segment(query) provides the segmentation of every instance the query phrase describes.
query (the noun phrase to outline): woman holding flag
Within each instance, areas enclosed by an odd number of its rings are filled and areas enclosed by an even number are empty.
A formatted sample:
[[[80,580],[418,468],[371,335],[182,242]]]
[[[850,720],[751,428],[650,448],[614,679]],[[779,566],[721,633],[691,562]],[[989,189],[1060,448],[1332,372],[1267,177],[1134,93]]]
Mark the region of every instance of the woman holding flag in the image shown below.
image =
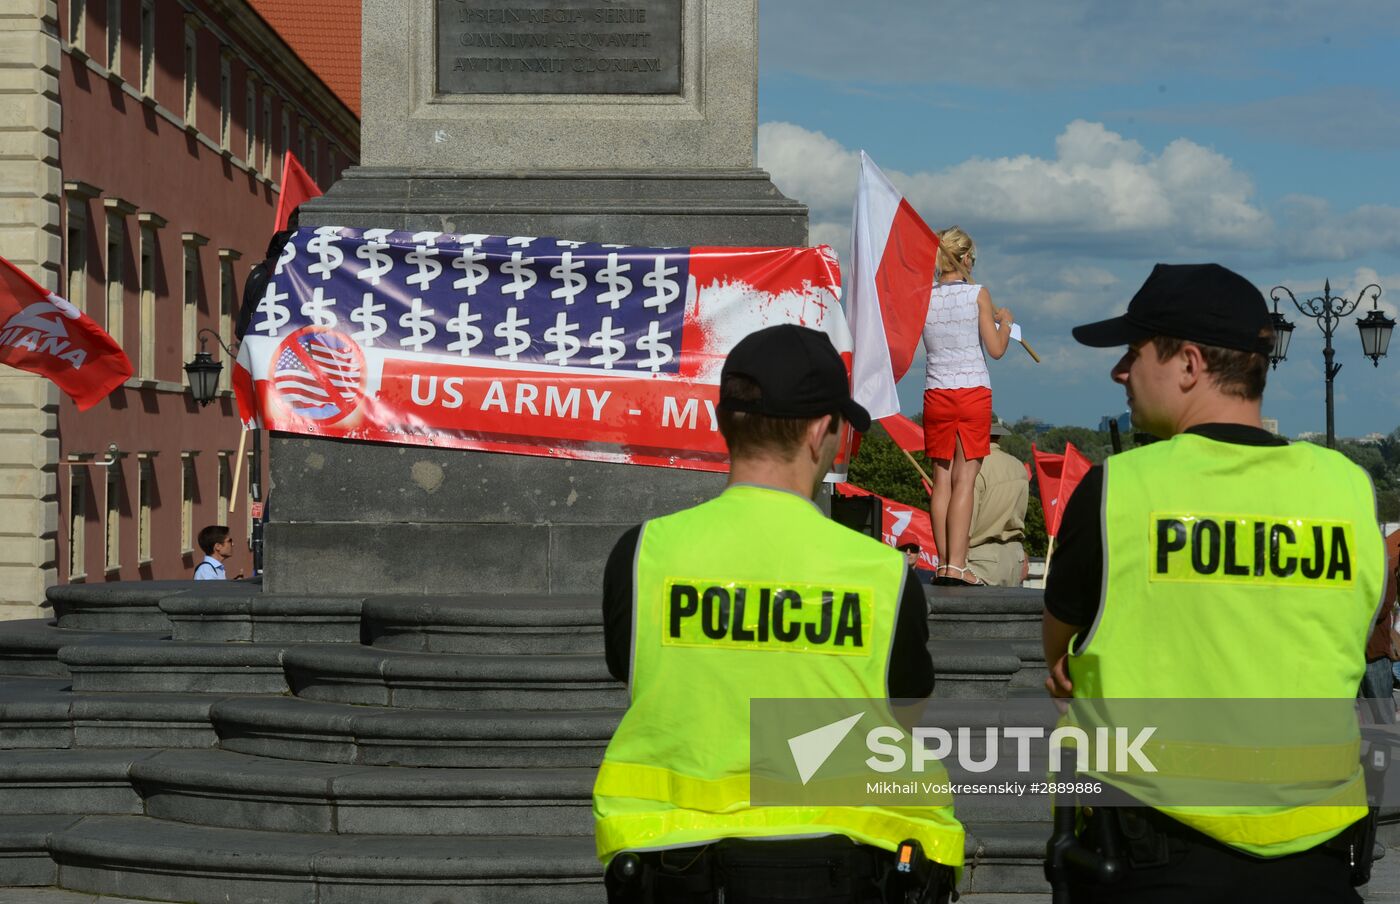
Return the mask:
[[[982,460],[989,454],[992,413],[992,396],[985,354],[1000,360],[1010,343],[1013,318],[1009,309],[995,307],[986,288],[971,281],[977,250],[968,234],[955,225],[939,233],[936,273],[923,329],[927,363],[923,418],[926,454],[935,464],[931,505],[932,527],[942,560],[936,583],[975,586],[983,583],[966,564],[975,484]]]

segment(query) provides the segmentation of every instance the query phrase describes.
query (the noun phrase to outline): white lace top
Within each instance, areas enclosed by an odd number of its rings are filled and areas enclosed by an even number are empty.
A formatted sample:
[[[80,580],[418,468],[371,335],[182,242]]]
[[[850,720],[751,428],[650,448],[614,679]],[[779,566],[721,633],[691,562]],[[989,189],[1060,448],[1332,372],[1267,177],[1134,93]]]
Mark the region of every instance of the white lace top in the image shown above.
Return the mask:
[[[990,387],[990,379],[980,338],[977,298],[981,288],[979,284],[954,282],[937,284],[933,287],[923,330],[923,340],[927,354],[926,389],[957,389],[977,387]]]

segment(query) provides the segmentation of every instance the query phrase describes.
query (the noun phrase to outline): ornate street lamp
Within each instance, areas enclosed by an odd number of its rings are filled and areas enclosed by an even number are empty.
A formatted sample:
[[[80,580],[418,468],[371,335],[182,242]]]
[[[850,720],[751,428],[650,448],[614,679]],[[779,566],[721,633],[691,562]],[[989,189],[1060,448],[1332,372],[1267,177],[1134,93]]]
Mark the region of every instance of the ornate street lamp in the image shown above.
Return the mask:
[[[1324,336],[1324,362],[1327,447],[1335,449],[1334,402],[1333,380],[1343,367],[1334,362],[1333,335],[1338,324],[1361,304],[1369,292],[1374,309],[1359,322],[1364,352],[1378,367],[1378,359],[1385,355],[1394,322],[1378,309],[1378,299],[1382,290],[1377,284],[1370,284],[1361,289],[1354,301],[1331,295],[1329,280],[1324,283],[1324,294],[1300,302],[1287,287],[1277,286],[1270,292],[1275,306],[1273,316],[1276,333],[1275,346],[1271,359],[1275,367],[1285,357],[1293,326],[1277,310],[1281,292],[1286,294],[1300,312],[1316,320]]]
[[[220,362],[213,360],[210,354],[205,351],[207,333],[231,359],[235,356],[234,352],[229,349],[213,331],[206,328],[198,331],[200,347],[193,360],[184,365],[192,397],[202,408],[214,400],[217,393],[219,379],[223,366]]]

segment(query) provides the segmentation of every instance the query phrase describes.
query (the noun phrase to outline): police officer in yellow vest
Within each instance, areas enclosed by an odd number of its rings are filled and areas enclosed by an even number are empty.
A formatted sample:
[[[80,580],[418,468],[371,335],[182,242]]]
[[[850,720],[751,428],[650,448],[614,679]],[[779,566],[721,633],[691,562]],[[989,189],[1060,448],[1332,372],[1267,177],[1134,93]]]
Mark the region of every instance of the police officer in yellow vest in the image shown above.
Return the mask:
[[[1091,347],[1128,346],[1111,377],[1126,388],[1134,428],[1164,440],[1114,456],[1087,475],[1067,505],[1046,585],[1043,636],[1051,695],[1099,700],[1140,699],[1289,698],[1352,700],[1364,667],[1364,643],[1384,589],[1384,559],[1369,476],[1340,454],[1306,443],[1289,444],[1261,428],[1261,404],[1274,330],[1264,298],[1250,282],[1219,265],[1158,265],[1120,317],[1075,328],[1075,339]],[[1329,780],[1309,786],[1281,779],[1270,787],[1283,801],[1305,797],[1334,806],[1103,807],[1080,834],[1089,846],[1119,851],[1127,871],[1119,883],[1075,887],[1074,901],[1153,902],[1359,902],[1351,881],[1353,861],[1370,855],[1363,783],[1354,745]]]
[[[709,502],[635,527],[619,540],[605,568],[604,607],[607,659],[612,674],[630,685],[631,703],[607,750],[594,790],[597,854],[606,865],[610,901],[688,902],[803,901],[821,902],[944,901],[963,856],[964,832],[949,808],[753,806],[749,799],[750,698],[926,698],[933,688],[924,593],[898,551],[824,517],[812,499],[834,460],[843,421],[864,432],[871,422],[868,413],[851,399],[844,364],[825,334],[792,324],[763,329],[738,342],[726,360],[721,379],[718,425],[730,451],[731,467],[726,491]],[[890,896],[897,845],[912,838],[928,861],[914,897]]]

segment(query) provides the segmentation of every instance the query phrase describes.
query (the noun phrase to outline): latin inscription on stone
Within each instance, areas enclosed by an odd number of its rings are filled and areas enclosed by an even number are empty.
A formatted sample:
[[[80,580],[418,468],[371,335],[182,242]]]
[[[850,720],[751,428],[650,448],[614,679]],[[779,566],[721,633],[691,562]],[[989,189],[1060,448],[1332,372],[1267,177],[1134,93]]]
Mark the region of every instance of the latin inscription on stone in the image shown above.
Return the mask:
[[[441,94],[676,94],[681,92],[681,16],[683,0],[437,0],[437,91]]]

